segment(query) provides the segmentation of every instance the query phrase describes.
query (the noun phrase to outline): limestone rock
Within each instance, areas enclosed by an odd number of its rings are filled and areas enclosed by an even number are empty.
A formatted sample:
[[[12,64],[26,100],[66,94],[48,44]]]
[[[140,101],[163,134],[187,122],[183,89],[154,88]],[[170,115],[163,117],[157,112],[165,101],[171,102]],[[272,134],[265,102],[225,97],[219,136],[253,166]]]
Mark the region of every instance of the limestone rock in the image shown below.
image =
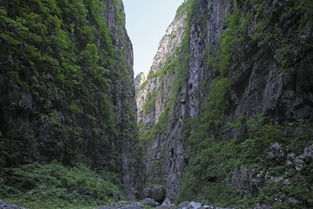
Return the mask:
[[[157,202],[153,199],[149,198],[146,198],[142,200],[141,203],[143,205],[154,207],[156,207],[160,205],[161,204]]]
[[[200,209],[202,206],[202,204],[198,202],[192,202],[188,203],[188,204],[186,208],[187,209]]]
[[[0,200],[0,209],[24,209],[26,208],[22,208],[15,205],[8,204]]]
[[[275,143],[271,145],[270,150],[267,154],[267,159],[272,160],[280,161],[281,160],[285,158],[285,152],[282,148],[282,144],[281,146],[279,143]]]
[[[173,206],[174,207],[175,206],[169,198],[166,198],[163,202],[161,206],[166,207],[172,207]]]
[[[186,208],[189,203],[190,202],[187,201],[183,202],[177,205],[176,209],[181,209]]]
[[[254,209],[272,209],[272,207],[267,205],[261,204],[258,203]]]
[[[160,203],[160,204],[165,200],[166,196],[166,190],[163,185],[160,185],[149,188],[145,188],[142,192],[142,197],[145,198],[150,198]]]

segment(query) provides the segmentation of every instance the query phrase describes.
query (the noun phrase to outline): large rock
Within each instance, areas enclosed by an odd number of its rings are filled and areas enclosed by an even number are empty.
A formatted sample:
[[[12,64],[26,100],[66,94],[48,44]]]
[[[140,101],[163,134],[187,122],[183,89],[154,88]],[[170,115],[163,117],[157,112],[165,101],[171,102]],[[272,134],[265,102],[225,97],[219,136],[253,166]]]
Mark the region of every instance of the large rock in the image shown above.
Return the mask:
[[[26,208],[22,208],[15,205],[11,205],[4,202],[0,200],[0,209],[24,209]]]
[[[157,202],[153,199],[149,198],[146,198],[142,200],[141,203],[143,205],[154,207],[156,207],[160,205],[161,204]]]
[[[142,193],[142,197],[145,198],[150,198],[157,201],[157,202],[161,203],[165,200],[166,196],[166,190],[163,186],[159,185],[157,186],[155,186],[151,188],[145,188]]]
[[[275,143],[271,145],[270,150],[267,154],[266,157],[269,161],[270,160],[280,161],[283,160],[285,157],[285,152],[282,148],[282,147],[279,143]]]
[[[189,203],[190,202],[186,201],[181,203],[175,208],[180,209],[186,208]]]
[[[198,209],[202,208],[202,204],[198,202],[190,202],[187,206],[186,208],[189,209]]]
[[[176,208],[177,209],[235,209],[233,208],[223,208],[210,205],[206,204],[202,205],[204,204],[197,202],[183,202],[179,204]]]
[[[166,207],[170,207],[175,206],[169,198],[166,198],[162,204],[161,206]]]
[[[272,209],[272,207],[267,205],[261,204],[258,203],[254,209]]]
[[[143,207],[142,207],[137,204],[132,204],[134,205],[130,205],[118,206],[117,205],[112,207],[104,206],[98,209],[143,209]]]
[[[144,208],[138,205],[126,205],[128,206],[123,206],[118,209],[142,209]]]

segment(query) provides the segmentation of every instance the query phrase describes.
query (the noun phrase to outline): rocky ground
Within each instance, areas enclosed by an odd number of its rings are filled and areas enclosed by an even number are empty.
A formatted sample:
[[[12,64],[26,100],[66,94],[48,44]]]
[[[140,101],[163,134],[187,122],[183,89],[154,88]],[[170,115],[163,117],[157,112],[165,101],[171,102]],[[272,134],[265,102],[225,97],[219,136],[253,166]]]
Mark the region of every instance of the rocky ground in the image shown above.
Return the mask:
[[[162,186],[156,186],[154,187],[143,189],[142,196],[143,199],[139,202],[133,202],[131,203],[127,201],[120,201],[112,206],[103,206],[98,209],[142,209],[146,208],[165,209],[235,209],[233,208],[224,208],[213,206],[206,202],[203,203],[190,201],[192,202],[186,201],[176,205],[168,198],[166,196],[166,189]],[[18,207],[14,205],[7,204],[0,200],[0,209],[26,209],[24,208]],[[272,209],[272,207],[258,204],[254,209]]]
[[[26,208],[22,208],[15,205],[11,205],[7,204],[0,200],[0,209],[24,209]]]

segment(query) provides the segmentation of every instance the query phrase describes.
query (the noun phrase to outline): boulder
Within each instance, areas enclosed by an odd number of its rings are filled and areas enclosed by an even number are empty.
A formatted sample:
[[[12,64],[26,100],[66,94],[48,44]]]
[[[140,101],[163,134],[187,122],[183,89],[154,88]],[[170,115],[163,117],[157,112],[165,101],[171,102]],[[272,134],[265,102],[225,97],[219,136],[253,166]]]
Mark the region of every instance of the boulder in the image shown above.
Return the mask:
[[[272,209],[272,207],[267,205],[261,204],[258,203],[254,209]]]
[[[181,203],[175,208],[178,209],[185,209],[189,203],[190,202],[186,201]]]
[[[161,206],[165,207],[169,207],[174,206],[176,205],[172,204],[171,200],[168,198],[166,198],[162,204]]]
[[[285,153],[282,147],[279,143],[275,143],[271,145],[270,150],[266,155],[266,157],[269,161],[270,160],[280,161],[285,158]]]
[[[153,199],[149,198],[146,198],[142,200],[141,203],[143,205],[147,206],[156,207],[160,205],[160,204]]]
[[[310,146],[306,148],[305,147],[304,153],[305,154],[303,154],[305,159],[309,161],[309,160],[313,160],[313,145]]]
[[[142,196],[141,194],[142,198],[150,198],[151,194],[150,193],[151,188],[144,188],[142,192]]]
[[[192,202],[188,203],[188,204],[186,208],[189,209],[198,209],[202,208],[202,204],[198,202]]]
[[[145,188],[142,192],[142,197],[145,198],[150,198],[160,203],[161,203],[165,200],[166,196],[166,189],[161,185],[157,185],[159,186],[155,186],[151,188]]]
[[[151,198],[159,202],[160,203],[161,203],[165,200],[166,196],[166,189],[162,186],[154,186],[156,187],[152,187],[151,190]]]
[[[116,204],[112,207],[104,206],[98,209],[145,209],[137,204],[129,205],[125,205],[121,206],[118,204]]]
[[[113,205],[115,206],[113,207],[120,207],[128,205],[130,203],[127,201],[119,201]]]
[[[173,205],[174,206],[163,206],[161,205],[155,208],[156,209],[174,209],[177,208]]]
[[[138,205],[126,205],[128,206],[123,206],[118,209],[142,209],[144,208]]]

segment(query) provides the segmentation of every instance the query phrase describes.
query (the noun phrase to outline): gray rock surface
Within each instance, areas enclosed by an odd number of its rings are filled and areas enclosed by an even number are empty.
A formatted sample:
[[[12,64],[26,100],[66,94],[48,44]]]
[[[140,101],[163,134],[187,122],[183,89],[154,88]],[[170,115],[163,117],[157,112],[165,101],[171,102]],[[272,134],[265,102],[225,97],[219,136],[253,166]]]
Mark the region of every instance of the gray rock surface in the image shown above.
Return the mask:
[[[275,143],[271,145],[270,150],[267,154],[267,159],[272,160],[280,161],[281,160],[285,158],[285,152],[282,148],[282,144],[281,146],[279,143]]]
[[[136,93],[140,90],[141,86],[145,81],[146,80],[145,76],[143,72],[142,72],[137,75],[136,76],[134,80],[135,88]]]
[[[15,205],[8,204],[0,200],[0,209],[24,209],[26,208],[22,208]]]
[[[160,205],[160,203],[155,201],[155,200],[150,198],[146,198],[142,200],[141,203],[143,205],[154,207],[156,207]]]
[[[210,205],[206,204],[203,204],[198,202],[183,202],[179,204],[176,208],[177,209],[235,209],[233,208],[223,208]]]
[[[149,188],[145,188],[142,192],[142,197],[145,198],[150,198],[160,203],[161,204],[165,200],[166,196],[166,190],[164,186],[160,185]]]
[[[198,209],[202,208],[202,204],[198,202],[192,202],[188,203],[188,204],[186,208],[189,209]]]
[[[179,209],[181,209],[186,208],[189,202],[188,201],[184,201],[186,202],[183,202],[179,204],[178,204],[176,208]]]
[[[170,115],[170,119],[169,124],[170,130],[163,130],[157,133],[146,147],[146,178],[147,182],[157,182],[165,185],[170,199],[175,199],[180,185],[180,180],[184,170],[187,157],[184,155],[183,132],[184,119],[188,117],[196,117],[199,113],[199,101],[201,97],[200,86],[200,81],[211,76],[211,75],[203,64],[203,60],[206,56],[206,52],[207,48],[211,48],[213,52],[217,50],[218,46],[218,40],[224,28],[223,24],[231,6],[230,1],[211,0],[213,1],[199,1],[196,9],[197,13],[193,16],[191,22],[187,23],[188,12],[179,13],[168,28],[166,34],[161,41],[149,73],[152,75],[161,71],[164,65],[168,60],[173,58],[177,52],[177,48],[181,43],[184,36],[190,35],[190,59],[188,63],[188,79],[180,88],[178,94],[178,101]],[[162,77],[148,75],[145,83],[137,93],[136,98],[138,109],[137,119],[140,126],[141,131],[149,129],[158,122],[161,115],[165,109],[173,90],[173,84],[179,75],[176,75],[172,72]],[[152,108],[148,112],[144,111],[144,106],[152,95],[155,99],[152,102]],[[198,22],[204,15],[207,22],[202,25]],[[186,25],[190,23],[190,34],[186,33]],[[209,75],[204,75],[206,71]]]
[[[258,203],[254,209],[272,209],[273,207],[267,205],[261,204]]]
[[[175,203],[174,205],[171,200],[168,198],[166,198],[163,202],[161,206],[166,207],[173,207],[171,206],[175,207]]]
[[[175,103],[166,117],[166,127],[155,127],[152,138],[148,142],[146,146],[146,182],[157,182],[164,185],[168,192],[168,197],[174,200],[178,192],[182,174],[190,157],[185,153],[186,145],[184,141],[184,127],[186,118],[194,118],[200,115],[200,104],[205,104],[209,89],[205,86],[211,83],[218,73],[211,69],[209,56],[215,55],[220,46],[220,36],[227,28],[224,24],[234,1],[206,0],[200,0],[195,3],[194,13],[188,22],[182,13],[176,16],[165,36],[160,43],[160,47],[150,71],[150,75],[137,95],[138,113],[138,121],[142,131],[147,131],[159,121],[160,117],[165,111],[166,104],[170,100],[172,91],[175,91]],[[248,39],[254,29],[253,23],[247,30],[247,40],[242,47],[237,47],[230,61],[229,69],[230,89],[225,97],[224,124],[236,121],[240,116],[247,120],[258,113],[268,116],[270,121],[274,124],[280,124],[299,119],[313,119],[313,95],[312,91],[313,77],[311,54],[305,55],[300,51],[305,51],[304,44],[300,44],[296,57],[306,56],[310,61],[302,63],[300,59],[289,67],[280,71],[275,49],[281,47],[277,45],[277,41],[259,42]],[[264,180],[287,183],[291,181],[280,176],[272,176],[265,173],[255,173],[242,166],[235,170],[230,184],[242,194],[256,193],[262,186]],[[175,58],[175,45],[178,46],[186,32],[184,28],[187,23],[189,27],[189,47],[186,54],[189,58],[186,70],[187,75],[178,88],[177,93],[172,85],[178,77],[170,68],[164,76],[157,76],[171,57]],[[308,147],[304,154],[287,153],[283,146],[273,140],[272,145],[266,156],[269,162],[285,164],[289,167],[293,167],[298,171],[304,170],[307,162],[310,158],[312,150]],[[229,132],[219,137],[226,141],[239,135],[237,128],[230,128]],[[311,28],[306,36],[295,37],[299,43],[311,42],[313,35]],[[292,28],[296,28],[297,23],[282,32],[287,37],[294,37]],[[244,3],[250,1],[241,1],[238,5],[244,10],[250,10],[251,5]],[[282,9],[278,6],[272,10],[279,13]],[[144,111],[145,104],[149,104],[149,111]],[[273,1],[273,5],[281,4],[277,1]],[[258,19],[256,14],[254,20]]]
[[[142,209],[144,208],[140,206],[139,203],[135,203],[133,204],[127,205],[117,206],[117,205],[112,207],[104,206],[98,209]]]

